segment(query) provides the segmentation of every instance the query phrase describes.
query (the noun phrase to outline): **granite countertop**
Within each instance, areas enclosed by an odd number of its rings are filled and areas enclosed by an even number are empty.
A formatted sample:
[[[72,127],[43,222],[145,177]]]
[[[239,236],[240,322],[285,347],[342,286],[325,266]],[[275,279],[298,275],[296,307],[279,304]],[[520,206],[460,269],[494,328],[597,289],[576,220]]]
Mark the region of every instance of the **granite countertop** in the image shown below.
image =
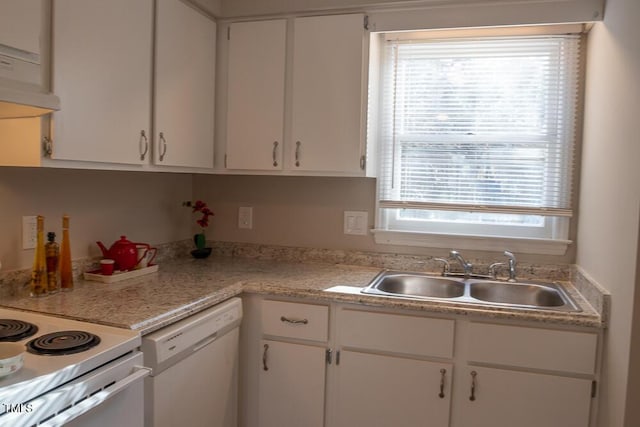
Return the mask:
[[[40,312],[73,319],[137,330],[144,335],[243,292],[292,297],[302,297],[318,301],[354,303],[380,307],[398,308],[428,312],[507,319],[514,319],[597,328],[603,326],[602,318],[569,282],[562,283],[583,311],[576,313],[489,307],[470,304],[379,297],[360,294],[357,288],[365,286],[380,272],[381,268],[326,263],[294,262],[215,256],[205,260],[183,258],[161,264],[158,272],[136,278],[110,284],[90,281],[77,281],[74,291],[37,298],[20,295],[3,298],[0,304],[6,307]],[[344,292],[326,292],[325,289],[343,285]]]

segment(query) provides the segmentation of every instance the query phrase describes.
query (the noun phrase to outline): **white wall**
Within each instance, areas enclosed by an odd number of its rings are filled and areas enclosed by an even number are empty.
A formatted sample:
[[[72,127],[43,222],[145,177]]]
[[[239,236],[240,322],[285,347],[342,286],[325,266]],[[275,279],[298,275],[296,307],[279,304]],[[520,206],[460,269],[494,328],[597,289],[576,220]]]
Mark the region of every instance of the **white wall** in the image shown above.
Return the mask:
[[[192,175],[137,172],[96,171],[54,169],[1,167],[0,172],[0,259],[4,270],[29,268],[33,262],[34,250],[21,250],[21,216],[26,215],[45,215],[45,232],[54,231],[60,237],[62,214],[70,214],[71,222],[70,234],[73,259],[99,255],[95,241],[100,240],[109,245],[123,234],[132,240],[156,244],[188,239],[192,234],[192,219],[189,209],[182,207],[180,202],[190,199],[192,192]]]
[[[631,343],[638,331],[632,328],[632,319],[638,308],[634,304],[636,282],[640,203],[640,87],[638,80],[640,72],[640,7],[638,0],[607,0],[604,23],[597,23],[589,35],[587,63],[586,99],[579,220],[577,264],[612,293],[612,306],[611,321],[605,344],[604,365],[604,378],[600,392],[601,405],[599,426],[603,427],[638,426],[630,421],[638,418],[637,396],[627,396],[627,387],[635,388],[639,379],[627,377],[640,360],[630,360]],[[626,406],[627,397],[637,400]]]

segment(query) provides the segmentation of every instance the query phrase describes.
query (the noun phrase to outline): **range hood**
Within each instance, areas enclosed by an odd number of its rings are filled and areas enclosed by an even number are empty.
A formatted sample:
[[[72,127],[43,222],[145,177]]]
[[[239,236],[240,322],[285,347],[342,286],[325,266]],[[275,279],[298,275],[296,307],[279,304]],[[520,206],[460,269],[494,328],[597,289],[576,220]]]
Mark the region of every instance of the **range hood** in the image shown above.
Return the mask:
[[[0,86],[0,119],[15,118],[36,117],[44,115],[60,109],[60,101],[58,97],[52,94],[4,87]]]
[[[0,119],[15,118],[38,117],[60,109],[60,99],[53,94],[44,92],[41,84],[42,80],[40,59],[40,55],[19,50],[0,44]]]

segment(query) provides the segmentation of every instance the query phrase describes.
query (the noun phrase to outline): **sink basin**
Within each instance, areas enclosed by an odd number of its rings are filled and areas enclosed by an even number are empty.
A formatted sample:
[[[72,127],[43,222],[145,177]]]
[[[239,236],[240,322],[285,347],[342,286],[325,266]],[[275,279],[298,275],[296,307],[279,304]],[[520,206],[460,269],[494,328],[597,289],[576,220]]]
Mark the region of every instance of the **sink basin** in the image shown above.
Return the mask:
[[[518,283],[509,283],[490,281],[473,281],[468,283],[470,289],[469,293],[471,297],[479,300],[496,303],[522,305],[537,307],[561,307],[567,305],[567,300],[557,287],[549,285],[528,284]]]
[[[445,278],[433,277],[424,275],[388,272],[385,272],[380,275],[366,288],[362,290],[363,293],[378,294],[392,294],[400,296],[406,296],[436,298],[452,298],[464,296],[465,286],[463,282]]]
[[[360,291],[361,293],[387,297],[400,297],[405,298],[438,300],[451,303],[465,303],[516,308],[551,310],[569,312],[577,312],[581,310],[559,284],[553,283],[519,282],[514,283],[482,278],[458,278],[435,276],[418,273],[395,271],[383,271],[371,281],[371,283]]]

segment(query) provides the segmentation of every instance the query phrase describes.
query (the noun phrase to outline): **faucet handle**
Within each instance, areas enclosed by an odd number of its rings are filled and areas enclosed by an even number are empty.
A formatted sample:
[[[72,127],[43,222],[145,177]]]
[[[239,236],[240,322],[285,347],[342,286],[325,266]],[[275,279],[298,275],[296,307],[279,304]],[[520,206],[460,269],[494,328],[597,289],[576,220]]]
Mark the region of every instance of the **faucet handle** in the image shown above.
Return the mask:
[[[498,268],[507,266],[507,263],[501,262],[496,262],[489,265],[489,274],[495,281],[497,278],[497,272]]]
[[[443,263],[443,265],[441,275],[444,276],[448,275],[450,272],[450,264],[448,260],[444,258],[438,258],[433,258],[434,261],[438,261]]]

